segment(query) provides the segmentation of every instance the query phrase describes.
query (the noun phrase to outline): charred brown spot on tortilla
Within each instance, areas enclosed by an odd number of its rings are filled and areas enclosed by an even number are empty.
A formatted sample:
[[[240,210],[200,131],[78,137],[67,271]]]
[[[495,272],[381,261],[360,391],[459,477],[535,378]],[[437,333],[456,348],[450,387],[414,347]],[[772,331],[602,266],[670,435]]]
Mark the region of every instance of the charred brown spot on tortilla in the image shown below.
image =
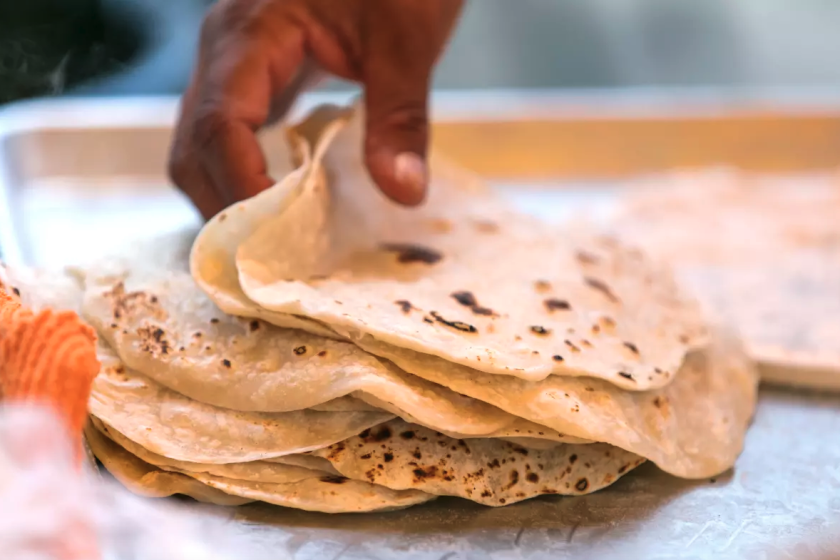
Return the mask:
[[[621,300],[616,296],[605,282],[596,278],[586,276],[588,277],[584,277],[584,282],[591,288],[603,294],[606,298],[612,302],[617,303]]]
[[[589,252],[582,250],[578,250],[576,253],[576,258],[580,264],[587,265],[591,265],[596,264],[600,261],[599,257]]]
[[[492,309],[484,307],[478,306],[474,306],[472,309],[473,313],[477,315],[488,316],[493,316],[497,317],[498,315]]]
[[[381,245],[382,250],[398,253],[397,261],[401,263],[417,263],[434,264],[440,261],[444,257],[441,253],[435,250],[423,246],[404,243],[390,243]]]
[[[509,482],[502,490],[508,490],[514,486],[519,483],[519,472],[516,470],[512,470],[509,475]]]
[[[578,458],[576,454],[573,454],[569,456],[569,460],[570,464],[574,464],[576,462]]]
[[[471,308],[472,312],[478,315],[489,316],[498,316],[492,309],[486,307],[480,306],[477,299],[474,294],[468,291],[457,291],[449,295],[461,305]]]
[[[162,320],[167,318],[167,314],[157,304],[158,301],[155,295],[140,291],[126,293],[123,281],[114,285],[112,289],[104,294],[105,298],[113,299],[112,308],[112,314],[114,319],[120,319],[141,310],[151,312],[156,319]],[[18,291],[15,295],[19,295]]]
[[[596,324],[593,324],[591,327],[591,332],[596,335],[600,333],[601,329],[600,325]]]
[[[545,300],[544,301],[544,305],[549,312],[566,310],[570,310],[571,307],[568,301],[554,298],[550,298]]]
[[[564,342],[569,349],[574,353],[576,353],[580,352],[580,349],[573,343],[569,340],[568,339],[564,341]]]
[[[468,291],[458,291],[452,293],[451,296],[454,299],[460,304],[469,307],[477,306],[478,304],[477,300],[474,295],[474,294]]]
[[[494,222],[486,220],[476,220],[474,223],[476,230],[482,233],[495,233],[499,231],[499,226]]]
[[[623,465],[618,469],[618,473],[621,474],[622,474],[627,471],[628,467],[629,469],[631,465],[629,463],[624,465]]]
[[[618,371],[618,375],[626,379],[633,381],[635,381],[633,375],[627,372],[622,371]]]
[[[305,354],[308,348],[304,345],[294,348],[294,353],[299,356]]]
[[[217,318],[211,318],[210,321],[211,324],[217,324],[219,323],[219,319]]]
[[[592,344],[586,339],[581,339],[580,344],[581,342],[581,345],[588,348],[592,348]]]
[[[393,461],[394,457],[393,453],[387,452],[383,455],[385,463]]]
[[[435,323],[434,322],[430,317],[424,317],[423,320],[425,322],[431,324]]]
[[[552,286],[551,283],[545,280],[537,280],[534,284],[535,290],[539,293],[545,293],[551,290]]]
[[[423,467],[417,468],[412,471],[414,475],[414,482],[417,483],[421,482],[428,478],[433,478],[437,476],[438,472],[437,466],[431,465],[433,466]]]
[[[394,302],[400,307],[402,312],[406,314],[410,313],[412,309],[415,309],[411,303],[409,301],[405,300],[398,300]]]
[[[658,396],[654,399],[653,403],[656,408],[661,409],[664,407],[666,407],[669,401],[668,401],[667,397],[663,396]]]
[[[349,480],[346,477],[329,475],[331,476],[322,476],[319,481],[331,484],[343,484]]]
[[[249,324],[249,330],[252,332],[257,331],[260,327],[260,322],[257,320],[251,320]]]
[[[678,340],[681,344],[687,344],[690,342],[690,338],[687,335],[683,334],[681,335],[679,335]]]
[[[366,453],[368,454],[361,455],[359,459],[368,460],[370,459],[372,455],[371,453]]]
[[[639,355],[640,353],[637,346],[635,344],[626,341],[622,344],[635,355]]]
[[[580,478],[575,484],[576,491],[577,490],[581,492],[586,491],[589,486],[588,480],[585,478]]]
[[[414,458],[419,460],[422,459],[422,454],[419,449],[420,448],[416,448],[412,454],[412,455]]]
[[[539,325],[535,325],[530,327],[531,332],[532,332],[537,335],[544,336],[551,334],[551,330]]]
[[[527,474],[526,478],[528,482],[535,483],[539,482],[539,476],[536,472],[531,472]]]
[[[230,368],[232,365],[231,361],[227,359],[223,359],[222,362],[223,366],[227,368]]]
[[[371,429],[366,430],[359,435],[365,442],[370,443],[374,442],[379,443],[388,439],[391,437],[392,433],[389,427],[385,426],[381,426],[374,434]]]
[[[553,361],[558,362],[563,362],[564,360],[564,358],[560,355],[553,355],[552,358]]]
[[[405,431],[400,434],[400,437],[406,440],[409,440],[414,438],[415,436],[415,432],[410,430],[406,431]]]
[[[191,335],[195,338],[200,338],[204,335],[200,332],[196,332]]]
[[[606,330],[614,329],[616,326],[615,320],[607,316],[603,316],[599,318],[599,322],[602,328]]]
[[[485,489],[481,494],[481,497],[485,497],[484,498],[492,496],[492,494],[490,491]]]
[[[499,460],[498,459],[494,459],[494,460],[490,462],[487,464],[488,468],[499,468],[500,466]]]
[[[168,354],[171,349],[169,342],[165,339],[165,331],[159,327],[144,326],[137,329],[136,332],[140,340],[140,346],[142,351],[147,352],[155,356]]]
[[[321,351],[317,354],[320,357],[325,357],[327,355],[327,351],[325,350]]]
[[[447,320],[441,316],[435,311],[431,311],[430,314],[437,322],[462,332],[473,333],[479,332],[474,326],[464,322],[460,321],[451,321]]]
[[[16,287],[12,287],[12,291],[15,296],[20,297],[21,293],[19,289]]]

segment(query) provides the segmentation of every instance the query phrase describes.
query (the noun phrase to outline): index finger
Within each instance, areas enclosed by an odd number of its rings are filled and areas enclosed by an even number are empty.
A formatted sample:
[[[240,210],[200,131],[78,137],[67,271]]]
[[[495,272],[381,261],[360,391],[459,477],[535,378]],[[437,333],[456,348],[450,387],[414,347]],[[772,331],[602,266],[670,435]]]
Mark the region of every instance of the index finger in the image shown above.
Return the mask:
[[[228,204],[249,198],[268,188],[273,182],[268,175],[266,161],[255,133],[268,120],[274,95],[291,84],[304,59],[303,33],[291,23],[278,28],[274,25],[270,31],[261,25],[235,26],[234,32],[227,32],[202,49],[202,55],[196,75],[196,97],[193,109],[192,144],[210,179]]]

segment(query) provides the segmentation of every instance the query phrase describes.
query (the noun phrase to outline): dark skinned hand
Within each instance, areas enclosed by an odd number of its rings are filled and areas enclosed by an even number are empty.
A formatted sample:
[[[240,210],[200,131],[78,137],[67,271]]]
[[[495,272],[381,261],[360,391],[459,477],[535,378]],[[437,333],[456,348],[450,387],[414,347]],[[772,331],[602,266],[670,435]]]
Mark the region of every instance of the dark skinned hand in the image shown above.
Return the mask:
[[[461,11],[463,0],[221,0],[209,11],[203,24],[197,65],[183,100],[170,157],[169,172],[174,183],[191,199],[206,220],[231,204],[257,194],[275,183],[267,174],[266,162],[255,134],[262,126],[283,117],[298,94],[324,73],[360,83],[364,90],[365,120],[364,158],[372,179],[389,198],[406,206],[422,203],[427,185],[426,157],[429,132],[427,106],[433,68]]]

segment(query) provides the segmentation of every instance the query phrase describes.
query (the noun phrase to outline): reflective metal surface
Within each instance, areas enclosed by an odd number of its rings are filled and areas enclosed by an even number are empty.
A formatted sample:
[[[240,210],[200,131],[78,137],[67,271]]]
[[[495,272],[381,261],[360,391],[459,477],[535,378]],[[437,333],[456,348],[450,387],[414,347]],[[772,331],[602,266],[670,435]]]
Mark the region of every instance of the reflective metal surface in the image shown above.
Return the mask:
[[[614,558],[711,559],[840,558],[840,397],[764,388],[745,450],[734,470],[714,480],[683,481],[661,473],[652,465],[644,466],[604,491],[578,498],[544,497],[497,510],[454,499],[442,499],[429,504],[389,514],[322,515],[266,506],[249,506],[231,509],[193,505],[197,515],[222,516],[256,546],[267,551],[285,550],[301,560],[409,559],[413,560]],[[20,112],[4,122],[5,139],[0,138],[0,246],[8,260],[55,266],[88,258],[131,237],[178,227],[197,219],[187,203],[166,182],[163,172],[174,103],[169,99],[119,109],[104,102],[100,111],[87,114],[42,106],[37,115]],[[551,190],[542,185],[499,186],[521,209],[554,219],[573,218],[588,210],[596,216],[610,207],[610,189],[586,184],[579,189]],[[280,139],[265,138],[269,151]]]

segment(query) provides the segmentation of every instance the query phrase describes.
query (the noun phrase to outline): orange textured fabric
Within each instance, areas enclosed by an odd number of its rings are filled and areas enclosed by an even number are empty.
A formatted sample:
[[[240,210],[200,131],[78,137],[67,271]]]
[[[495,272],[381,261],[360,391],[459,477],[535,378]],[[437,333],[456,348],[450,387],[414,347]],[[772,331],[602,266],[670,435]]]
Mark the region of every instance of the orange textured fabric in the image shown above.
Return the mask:
[[[83,324],[77,314],[68,311],[56,312],[48,310],[35,314],[0,289],[0,397],[6,402],[38,403],[50,406],[65,423],[69,437],[75,447],[77,465],[82,463],[82,431],[88,416],[88,402],[93,381],[101,367],[96,355],[96,336],[93,329]],[[68,521],[70,529],[54,544],[55,557],[62,560],[91,560],[100,558],[95,531],[84,522],[76,519]]]
[[[0,328],[12,320],[13,316],[22,313],[27,314],[31,314],[30,311],[22,307],[20,303],[0,289]]]
[[[81,435],[87,416],[87,406],[93,380],[99,371],[100,365],[96,355],[96,335],[92,328],[82,323],[78,315],[70,311],[56,312],[47,309],[35,315],[23,308],[5,314],[0,325],[0,383],[3,399],[9,402],[31,402],[49,405],[58,413],[68,428],[68,434],[77,445],[77,455],[81,459]]]

